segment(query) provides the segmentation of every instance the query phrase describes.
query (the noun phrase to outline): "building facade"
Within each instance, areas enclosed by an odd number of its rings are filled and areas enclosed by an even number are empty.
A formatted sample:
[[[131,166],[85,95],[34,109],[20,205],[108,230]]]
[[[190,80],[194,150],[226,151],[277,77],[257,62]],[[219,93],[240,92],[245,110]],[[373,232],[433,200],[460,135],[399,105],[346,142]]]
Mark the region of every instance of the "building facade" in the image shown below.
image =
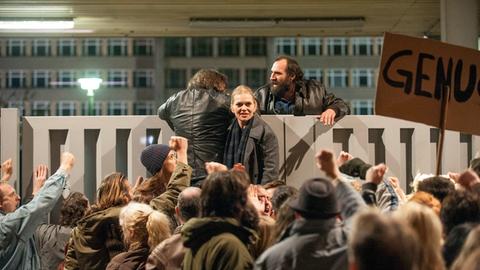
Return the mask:
[[[269,71],[273,59],[279,55],[289,55],[295,57],[302,67],[307,78],[313,78],[323,81],[329,90],[349,102],[352,107],[352,114],[372,114],[380,55],[383,39],[379,37],[177,37],[147,38],[35,38],[14,37],[0,39],[0,107],[19,107],[23,115],[41,116],[46,115],[88,115],[88,100],[85,91],[80,89],[76,79],[84,77],[97,77],[103,79],[103,85],[95,92],[94,111],[95,115],[146,115],[155,114],[156,108],[172,94],[184,88],[192,75],[201,68],[216,68],[228,76],[230,90],[239,84],[246,84],[254,89],[268,82]]]

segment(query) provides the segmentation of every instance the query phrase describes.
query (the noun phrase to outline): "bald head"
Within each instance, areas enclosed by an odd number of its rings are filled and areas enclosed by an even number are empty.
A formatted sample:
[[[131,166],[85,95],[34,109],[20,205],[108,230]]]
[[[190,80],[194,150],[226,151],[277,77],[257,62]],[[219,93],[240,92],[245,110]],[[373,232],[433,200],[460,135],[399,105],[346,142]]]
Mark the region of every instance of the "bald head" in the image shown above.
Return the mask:
[[[176,210],[178,216],[182,224],[187,221],[191,218],[199,216],[200,206],[200,199],[201,189],[197,187],[188,187],[182,191],[179,195]]]

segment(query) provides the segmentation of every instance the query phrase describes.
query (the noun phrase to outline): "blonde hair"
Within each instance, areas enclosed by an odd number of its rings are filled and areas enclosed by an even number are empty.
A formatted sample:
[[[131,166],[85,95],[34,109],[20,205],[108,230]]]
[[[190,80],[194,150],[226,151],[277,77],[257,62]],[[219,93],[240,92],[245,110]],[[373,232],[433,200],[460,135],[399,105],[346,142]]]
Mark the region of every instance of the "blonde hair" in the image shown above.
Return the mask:
[[[452,265],[451,269],[454,270],[459,270],[464,269],[464,265],[469,257],[471,257],[472,253],[477,252],[477,254],[480,249],[480,226],[476,226],[475,228],[471,230],[467,237],[463,246],[458,256]]]
[[[437,215],[438,216],[440,215],[441,205],[440,201],[437,199],[431,194],[426,192],[420,191],[418,191],[413,194],[408,201],[410,202],[414,202],[428,207],[432,209]]]
[[[442,237],[442,225],[439,216],[430,208],[415,202],[409,202],[409,203],[402,205],[399,210],[394,213],[395,217],[406,221],[414,231],[416,234],[420,243],[422,243],[422,247],[420,251],[418,264],[420,269],[432,269],[434,270],[445,269],[441,251]]]
[[[259,218],[259,227],[257,231],[258,233],[258,239],[252,247],[252,254],[253,258],[257,258],[267,249],[274,243],[275,239],[274,229],[275,227],[275,222],[272,218],[267,216],[261,215]]]
[[[125,241],[130,250],[138,247],[148,245],[152,249],[159,243],[170,236],[170,232],[168,219],[166,215],[154,210],[153,208],[146,204],[135,202],[130,202],[127,206],[123,207],[120,213],[119,219],[123,232]]]
[[[247,94],[251,95],[252,98],[257,109],[258,107],[257,101],[251,88],[247,86],[243,85],[238,85],[233,91],[231,95],[231,106],[233,106],[234,102],[235,96],[243,94]]]

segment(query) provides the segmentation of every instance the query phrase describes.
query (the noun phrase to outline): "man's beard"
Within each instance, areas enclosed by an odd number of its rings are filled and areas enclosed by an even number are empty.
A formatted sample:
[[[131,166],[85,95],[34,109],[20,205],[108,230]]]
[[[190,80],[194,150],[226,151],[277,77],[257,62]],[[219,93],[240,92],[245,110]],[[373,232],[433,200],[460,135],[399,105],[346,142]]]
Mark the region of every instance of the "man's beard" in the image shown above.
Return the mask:
[[[288,92],[289,88],[289,84],[288,84],[284,82],[283,83],[279,83],[275,85],[271,83],[271,90],[272,94],[273,94],[278,97],[281,98]]]

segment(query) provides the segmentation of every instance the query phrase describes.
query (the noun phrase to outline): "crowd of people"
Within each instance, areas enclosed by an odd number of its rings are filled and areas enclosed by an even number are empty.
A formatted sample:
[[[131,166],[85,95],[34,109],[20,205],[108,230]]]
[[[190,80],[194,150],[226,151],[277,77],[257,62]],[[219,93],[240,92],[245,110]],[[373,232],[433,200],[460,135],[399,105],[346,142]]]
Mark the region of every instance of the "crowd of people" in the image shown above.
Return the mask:
[[[168,122],[176,134],[165,144],[154,144],[146,147],[139,158],[150,176],[146,179],[137,177],[134,186],[122,173],[114,172],[105,176],[97,190],[96,200],[90,202],[82,193],[73,192],[62,200],[59,224],[48,222],[48,214],[60,199],[75,161],[71,153],[63,152],[58,170],[48,178],[48,167],[39,164],[33,176],[33,195],[20,205],[21,199],[9,182],[13,166],[11,159],[2,163],[0,189],[0,269],[332,269],[411,269],[415,270],[476,269],[480,268],[480,159],[473,159],[470,168],[445,176],[432,176],[416,181],[412,193],[406,194],[395,177],[385,177],[388,167],[384,164],[371,165],[343,151],[336,157],[332,151],[324,149],[317,153],[314,160],[319,170],[318,177],[304,180],[299,190],[278,178],[278,142],[270,127],[261,119],[261,114],[314,114],[324,125],[331,125],[350,112],[348,106],[340,99],[328,93],[321,83],[305,79],[296,61],[287,57],[280,57],[273,63],[270,84],[254,92],[247,86],[239,85],[229,94],[227,90],[227,77],[215,70],[202,69],[195,74],[186,89],[173,96],[159,108],[159,116]]]

